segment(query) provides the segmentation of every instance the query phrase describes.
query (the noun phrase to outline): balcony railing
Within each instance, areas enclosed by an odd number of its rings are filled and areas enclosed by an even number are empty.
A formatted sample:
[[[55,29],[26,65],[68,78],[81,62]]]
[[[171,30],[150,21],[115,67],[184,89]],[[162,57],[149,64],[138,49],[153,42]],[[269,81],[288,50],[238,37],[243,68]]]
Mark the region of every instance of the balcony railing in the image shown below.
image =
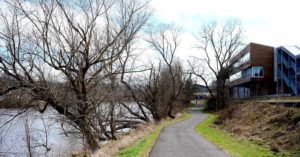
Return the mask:
[[[296,85],[297,83],[297,90],[298,92],[296,93],[300,93],[300,85],[297,81]]]
[[[283,75],[282,76],[287,85],[290,86],[290,82],[288,78],[285,74],[286,73],[282,73]]]
[[[283,71],[279,70],[278,71],[278,75],[277,73],[278,79],[283,79],[285,83],[286,83],[288,87],[290,87],[294,94],[296,95],[300,89],[300,84],[298,83],[296,83],[296,81],[294,77],[288,77],[285,72],[281,73]]]
[[[296,72],[300,72],[300,65],[297,65],[296,70]]]
[[[290,86],[296,96],[297,91],[297,87],[295,81],[295,80],[291,81],[290,82]]]
[[[284,65],[285,65],[286,68],[293,68],[295,71],[296,69],[296,63],[294,61],[290,60],[289,61],[283,57],[284,58],[277,58],[277,62],[278,64],[281,63]],[[298,70],[299,70],[299,73],[300,71],[300,66],[299,69],[296,70]]]

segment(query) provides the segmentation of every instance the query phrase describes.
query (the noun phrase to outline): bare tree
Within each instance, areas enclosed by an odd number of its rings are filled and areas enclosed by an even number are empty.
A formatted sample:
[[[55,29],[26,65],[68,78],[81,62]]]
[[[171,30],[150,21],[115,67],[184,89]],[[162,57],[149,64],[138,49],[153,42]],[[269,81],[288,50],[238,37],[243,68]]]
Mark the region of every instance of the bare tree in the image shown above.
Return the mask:
[[[107,93],[101,91],[105,84],[105,79],[109,77],[113,83],[114,75],[106,70],[112,63],[117,61],[124,52],[125,48],[135,39],[137,34],[146,23],[150,15],[147,6],[147,2],[143,3],[136,0],[98,0],[76,1],[69,0],[33,1],[9,0],[6,5],[9,6],[8,12],[1,12],[1,23],[0,38],[2,46],[0,58],[0,68],[5,74],[13,79],[16,83],[1,91],[1,95],[7,94],[15,90],[25,90],[31,94],[34,100],[41,100],[46,102],[46,106],[51,106],[59,113],[63,115],[68,119],[69,123],[79,130],[83,135],[90,148],[94,151],[100,147],[99,142],[103,133],[102,119],[99,112]],[[59,77],[54,80],[49,76],[55,77],[51,72],[59,73]]]
[[[131,100],[137,104],[138,109],[141,113],[134,111],[134,109],[124,103],[120,104],[132,115],[136,118],[141,120],[147,123],[151,122],[151,120],[145,110],[148,109],[149,111],[149,106],[145,103],[140,95],[142,95],[140,89],[139,91],[140,87],[142,81],[134,79],[134,74],[147,71],[148,70],[147,68],[143,69],[139,69],[134,65],[136,57],[132,56],[133,55],[129,53],[133,50],[129,50],[132,48],[127,46],[126,53],[127,54],[124,58],[120,59],[120,63],[122,66],[122,68],[121,83],[125,85],[126,88],[130,94],[129,96]],[[124,72],[128,71],[131,73],[126,73]]]
[[[216,98],[216,109],[225,107],[226,93],[226,80],[228,79],[234,68],[233,63],[235,62],[231,62],[232,57],[239,51],[242,44],[243,36],[243,30],[241,24],[238,20],[229,20],[224,23],[217,23],[215,22],[203,25],[198,34],[195,35],[197,40],[196,48],[198,48],[203,55],[199,58],[197,57],[193,57],[193,61],[189,61],[192,73],[199,77],[205,84],[208,89],[211,96]],[[216,81],[215,94],[211,89],[208,84],[213,81]]]
[[[167,108],[168,116],[172,118],[175,118],[172,114],[173,109],[173,105],[176,100],[181,92],[182,86],[183,88],[183,83],[180,77],[176,77],[178,70],[178,68],[182,68],[180,66],[176,66],[176,57],[175,55],[177,51],[180,44],[180,35],[181,33],[179,29],[172,25],[162,24],[158,25],[160,26],[153,27],[154,29],[149,31],[146,40],[149,44],[152,49],[159,54],[161,61],[161,62],[166,68],[163,69],[170,75],[161,76],[164,77],[171,77],[169,78],[161,78],[165,80],[165,81],[170,80],[171,83],[169,87],[164,90],[170,90],[169,95],[169,97],[165,96],[167,97],[162,96],[162,98],[166,98],[169,100],[165,101]],[[163,85],[167,85],[166,83]]]
[[[139,107],[140,113],[135,113],[131,108],[127,107],[129,112],[133,112],[132,115],[136,116],[136,118],[140,119],[148,123],[153,118],[154,121],[158,121],[169,116],[170,108],[169,104],[171,99],[173,99],[171,90],[173,83],[169,80],[171,80],[171,76],[169,72],[168,68],[164,67],[160,64],[155,67],[153,63],[148,71],[144,72],[143,77],[139,76],[142,80],[133,77],[125,79],[124,76],[122,81],[126,86],[131,94],[132,100],[137,103]],[[173,114],[182,110],[184,107],[182,99],[182,86],[178,86],[181,88],[180,94],[172,101],[172,108],[171,113]],[[182,68],[179,62],[173,67],[172,66],[175,76],[176,84],[182,85],[184,81]]]
[[[137,103],[139,108],[140,114],[136,113],[126,105],[123,106],[137,118],[149,123],[152,117],[155,121],[159,121],[163,118],[168,117],[174,118],[174,113],[180,111],[184,106],[180,100],[184,83],[184,74],[182,66],[175,54],[180,43],[180,30],[170,25],[162,24],[154,29],[148,30],[146,37],[146,41],[154,52],[158,57],[158,63],[156,64],[153,62],[145,68],[139,69],[129,64],[128,60],[134,57],[129,55],[121,60],[123,68],[126,68],[133,72],[138,73],[138,78],[134,78],[133,73],[123,73],[128,70],[123,70],[121,81],[126,87],[131,95],[133,101]],[[148,116],[147,112],[152,116]]]
[[[27,156],[32,157],[33,157],[34,151],[33,145],[32,142],[31,130],[29,122],[29,118],[27,114],[26,115],[23,120],[24,122],[23,121],[25,133],[25,139],[26,147],[28,151],[28,152]]]

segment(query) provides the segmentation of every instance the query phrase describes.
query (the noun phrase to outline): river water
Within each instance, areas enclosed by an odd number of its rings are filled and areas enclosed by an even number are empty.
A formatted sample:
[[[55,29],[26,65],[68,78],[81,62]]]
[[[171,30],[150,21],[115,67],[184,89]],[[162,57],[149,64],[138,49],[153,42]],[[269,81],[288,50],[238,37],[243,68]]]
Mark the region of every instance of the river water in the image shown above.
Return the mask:
[[[82,143],[82,139],[72,134],[68,134],[68,136],[65,135],[59,120],[60,115],[52,108],[49,108],[42,114],[33,109],[29,109],[21,115],[14,118],[14,116],[21,112],[20,110],[12,109],[0,109],[0,113],[1,117],[0,121],[0,125],[3,128],[0,128],[0,157],[4,156],[7,157],[20,157],[29,156],[28,143],[25,141],[30,141],[30,145],[32,146],[31,151],[33,152],[33,156],[59,157],[70,156],[72,152],[80,151],[83,147]],[[11,121],[3,127],[2,125],[11,119]],[[67,130],[68,128],[66,125],[65,127]]]
[[[34,157],[68,157],[75,152],[79,152],[83,151],[83,140],[79,134],[65,134],[65,132],[74,131],[67,123],[61,123],[63,117],[59,114],[52,107],[47,107],[47,110],[43,113],[38,112],[34,109],[29,109],[23,112],[23,111],[15,109],[0,109],[0,157],[20,157],[29,156],[29,151],[27,146],[29,145],[27,141],[30,141],[31,149]],[[125,117],[130,117],[130,113],[126,110],[121,107],[117,109],[116,108],[116,112],[122,112]],[[135,103],[127,103],[133,111],[141,114],[138,108]],[[120,132],[126,132],[130,131],[130,129],[125,129]],[[150,113],[144,107],[144,109],[150,117]],[[13,117],[16,115],[21,112],[23,113],[19,116]],[[4,124],[8,121],[11,121],[7,124]]]

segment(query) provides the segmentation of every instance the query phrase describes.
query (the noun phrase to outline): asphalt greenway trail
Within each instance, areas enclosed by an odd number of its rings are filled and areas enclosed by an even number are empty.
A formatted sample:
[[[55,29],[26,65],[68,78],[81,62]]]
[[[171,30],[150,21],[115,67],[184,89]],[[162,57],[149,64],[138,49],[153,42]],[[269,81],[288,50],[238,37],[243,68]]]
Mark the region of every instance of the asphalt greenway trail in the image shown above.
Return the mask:
[[[191,118],[181,122],[177,123],[166,128],[162,131],[157,140],[155,144],[150,152],[150,157],[229,157],[231,156],[207,140],[196,132],[195,129],[196,125],[206,119],[207,115],[204,113],[199,112],[199,108],[194,108],[189,110],[192,114]]]

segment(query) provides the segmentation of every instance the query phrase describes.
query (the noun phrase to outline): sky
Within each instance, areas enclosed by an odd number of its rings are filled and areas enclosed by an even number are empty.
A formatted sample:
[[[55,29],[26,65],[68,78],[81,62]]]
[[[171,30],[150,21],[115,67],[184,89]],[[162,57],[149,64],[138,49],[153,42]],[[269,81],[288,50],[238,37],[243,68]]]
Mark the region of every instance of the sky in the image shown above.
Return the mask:
[[[192,34],[197,32],[202,24],[214,21],[220,21],[233,18],[241,20],[243,26],[245,31],[245,43],[253,42],[276,47],[282,45],[287,46],[296,45],[300,46],[300,0],[222,0],[152,0],[151,5],[154,10],[154,18],[161,22],[175,24],[183,28],[184,32],[182,36],[182,41],[181,48],[178,54],[184,58],[193,55],[198,52],[193,47],[195,40]]]
[[[233,18],[240,19],[245,31],[244,33],[246,37],[245,43],[253,42],[276,47],[281,45],[285,46],[300,45],[300,0],[150,0],[150,4],[154,11],[153,18],[157,21],[164,23],[168,23],[175,24],[183,28],[182,41],[177,54],[183,61],[188,60],[190,56],[198,56],[201,52],[194,48],[196,42],[193,34],[199,31],[202,24],[217,21],[222,21]],[[147,57],[142,58],[141,61],[143,63],[154,55],[150,52],[146,53]]]

